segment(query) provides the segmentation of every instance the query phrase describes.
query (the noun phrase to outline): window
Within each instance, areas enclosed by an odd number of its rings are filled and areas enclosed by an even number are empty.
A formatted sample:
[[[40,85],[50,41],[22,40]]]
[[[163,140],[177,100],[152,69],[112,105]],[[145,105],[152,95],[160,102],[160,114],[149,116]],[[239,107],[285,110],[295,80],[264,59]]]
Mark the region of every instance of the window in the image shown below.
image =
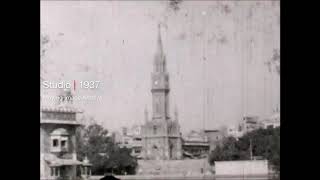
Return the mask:
[[[61,143],[61,147],[66,148],[66,140],[62,140]]]
[[[153,134],[157,134],[157,127],[155,125],[153,128]]]
[[[56,177],[60,176],[60,171],[59,167],[51,167],[50,170],[50,176],[55,177]]]
[[[58,147],[59,146],[59,142],[58,139],[53,139],[53,147]]]
[[[51,152],[56,152],[67,151],[68,147],[68,135],[69,135],[66,129],[61,128],[57,128],[59,129],[55,129],[50,135],[51,141],[52,142],[51,147]]]
[[[59,176],[59,167],[58,167],[56,168],[55,169],[55,176]]]
[[[50,168],[50,173],[51,171],[50,175],[52,176],[55,176],[54,168]]]

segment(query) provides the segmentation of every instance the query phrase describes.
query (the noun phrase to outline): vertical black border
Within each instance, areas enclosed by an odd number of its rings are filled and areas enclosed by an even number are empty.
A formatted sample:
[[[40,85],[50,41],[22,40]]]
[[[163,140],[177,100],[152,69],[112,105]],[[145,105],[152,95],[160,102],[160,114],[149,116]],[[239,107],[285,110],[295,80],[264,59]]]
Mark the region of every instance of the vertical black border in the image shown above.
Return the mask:
[[[317,164],[319,157],[318,140],[319,126],[317,122],[318,118],[319,107],[316,97],[319,93],[318,89],[319,79],[319,65],[316,64],[319,58],[319,47],[317,37],[319,33],[317,19],[319,11],[317,6],[309,2],[295,1],[297,2],[281,0],[281,179],[316,179],[319,171]],[[316,56],[312,56],[314,52]]]
[[[39,113],[40,103],[40,88],[39,84],[40,76],[40,58],[39,54],[40,46],[39,42],[40,36],[40,0],[35,1],[6,1],[2,3],[1,40],[2,47],[1,70],[1,112],[1,151],[2,167],[6,167],[2,171],[4,176],[10,176],[3,179],[39,179],[40,175],[39,170],[39,131],[36,127],[38,126],[40,119]]]

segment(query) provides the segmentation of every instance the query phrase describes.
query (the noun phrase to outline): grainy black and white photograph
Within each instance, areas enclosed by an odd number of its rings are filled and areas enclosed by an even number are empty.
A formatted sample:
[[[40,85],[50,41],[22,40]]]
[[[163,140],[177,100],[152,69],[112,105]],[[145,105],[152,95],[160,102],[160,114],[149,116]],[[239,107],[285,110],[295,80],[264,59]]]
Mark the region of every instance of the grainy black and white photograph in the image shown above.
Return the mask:
[[[40,60],[41,64],[40,83],[40,180],[106,180],[110,179],[135,180],[265,180],[280,179],[280,0],[143,0],[41,0]]]

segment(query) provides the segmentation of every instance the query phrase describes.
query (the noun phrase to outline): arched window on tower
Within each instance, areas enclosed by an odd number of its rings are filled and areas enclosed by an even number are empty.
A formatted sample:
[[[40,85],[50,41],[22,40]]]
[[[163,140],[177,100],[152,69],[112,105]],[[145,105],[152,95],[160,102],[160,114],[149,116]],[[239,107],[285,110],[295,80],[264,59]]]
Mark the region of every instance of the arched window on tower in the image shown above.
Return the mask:
[[[172,159],[173,157],[173,145],[174,144],[170,143],[169,148],[169,158]]]
[[[158,114],[160,114],[161,110],[160,103],[160,97],[157,97],[156,100],[156,105],[155,103],[156,108],[155,106],[156,112]]]
[[[155,126],[153,126],[153,133],[154,135],[157,134],[157,127]]]

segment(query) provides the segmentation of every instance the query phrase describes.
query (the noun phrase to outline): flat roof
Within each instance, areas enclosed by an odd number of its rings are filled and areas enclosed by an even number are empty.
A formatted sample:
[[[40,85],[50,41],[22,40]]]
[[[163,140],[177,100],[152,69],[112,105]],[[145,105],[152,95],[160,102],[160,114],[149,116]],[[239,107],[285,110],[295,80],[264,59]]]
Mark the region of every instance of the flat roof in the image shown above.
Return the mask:
[[[50,107],[46,107],[44,106],[40,108],[40,111],[43,112],[60,112],[75,113],[81,113],[83,112],[73,107],[64,106]]]
[[[40,122],[40,124],[60,124],[75,125],[80,125],[82,124],[76,121],[64,120],[43,120],[43,118]]]

